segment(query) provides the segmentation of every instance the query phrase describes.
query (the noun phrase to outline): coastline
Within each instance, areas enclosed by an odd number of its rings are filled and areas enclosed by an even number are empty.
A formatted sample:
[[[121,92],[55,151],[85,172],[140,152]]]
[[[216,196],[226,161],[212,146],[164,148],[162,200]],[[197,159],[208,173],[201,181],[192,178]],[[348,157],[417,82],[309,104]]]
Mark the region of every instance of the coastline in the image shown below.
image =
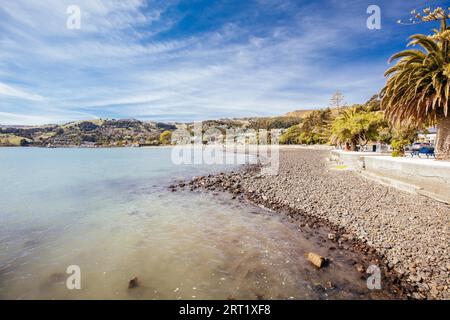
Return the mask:
[[[300,232],[309,232],[320,229],[329,230],[328,238],[323,241],[329,243],[330,249],[357,252],[361,253],[362,261],[351,262],[361,273],[362,277],[370,276],[364,272],[372,263],[381,269],[383,289],[387,288],[400,299],[450,299],[450,284],[447,276],[450,266],[448,254],[448,226],[450,222],[450,207],[428,199],[418,198],[411,195],[366,179],[353,172],[333,170],[326,160],[330,151],[296,147],[292,148],[287,147],[280,149],[280,168],[277,176],[262,176],[260,172],[261,166],[246,166],[235,172],[198,177],[171,187],[173,192],[178,188],[211,192],[231,192],[235,200],[246,201],[271,209],[287,217],[290,221],[298,226]]]
[[[357,253],[341,255],[339,249],[330,254],[323,242],[327,239],[327,233],[299,233],[295,225],[274,211],[256,207],[252,204],[232,200],[233,194],[221,193],[213,195],[199,191],[168,192],[167,187],[173,180],[236,170],[239,166],[179,166],[168,159],[171,149],[124,150],[25,150],[27,152],[4,152],[2,158],[7,165],[2,172],[5,185],[11,186],[2,193],[5,221],[2,225],[7,246],[0,267],[1,297],[38,299],[49,298],[68,299],[72,298],[179,299],[356,299],[394,299],[392,295],[367,290],[366,283],[357,270],[347,263],[350,258],[359,261]],[[82,266],[87,289],[75,292],[65,290],[63,278],[67,265],[75,264]],[[319,270],[307,261],[304,252],[314,252],[334,261],[325,269]],[[16,218],[26,216],[28,212],[43,212],[34,219],[22,219],[19,224]],[[141,286],[128,290],[128,282],[137,277]],[[27,281],[20,281],[22,274],[31,274]],[[34,228],[36,232],[22,232]]]

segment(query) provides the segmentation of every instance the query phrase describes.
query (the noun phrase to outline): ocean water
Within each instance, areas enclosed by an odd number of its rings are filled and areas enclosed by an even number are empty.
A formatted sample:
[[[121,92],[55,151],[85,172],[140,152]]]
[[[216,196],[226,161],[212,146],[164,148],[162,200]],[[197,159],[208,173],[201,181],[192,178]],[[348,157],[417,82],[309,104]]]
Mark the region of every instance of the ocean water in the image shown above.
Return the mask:
[[[234,200],[228,195],[186,191],[170,192],[167,187],[178,179],[233,169],[233,166],[207,165],[176,165],[171,162],[171,148],[62,149],[19,148],[1,148],[0,156],[0,299],[285,299],[372,298],[372,293],[366,287],[359,274],[344,263],[349,256],[335,256],[335,263],[324,271],[316,269],[305,260],[304,253],[311,250],[326,255],[330,254],[319,240],[305,236],[278,214],[251,204]],[[77,265],[81,272],[81,289],[69,290],[66,285],[68,275],[67,266]],[[128,289],[128,282],[137,276],[139,285],[135,288]],[[335,289],[325,290],[323,284],[332,282]]]

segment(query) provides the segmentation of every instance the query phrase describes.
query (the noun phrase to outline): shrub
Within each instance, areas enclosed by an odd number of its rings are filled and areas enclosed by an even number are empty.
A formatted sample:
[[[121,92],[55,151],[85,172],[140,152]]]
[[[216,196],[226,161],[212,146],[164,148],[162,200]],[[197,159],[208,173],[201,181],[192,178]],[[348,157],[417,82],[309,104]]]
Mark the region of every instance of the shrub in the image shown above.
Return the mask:
[[[171,144],[171,138],[172,134],[171,131],[165,130],[167,131],[162,132],[159,138],[160,145],[161,144],[166,145]]]

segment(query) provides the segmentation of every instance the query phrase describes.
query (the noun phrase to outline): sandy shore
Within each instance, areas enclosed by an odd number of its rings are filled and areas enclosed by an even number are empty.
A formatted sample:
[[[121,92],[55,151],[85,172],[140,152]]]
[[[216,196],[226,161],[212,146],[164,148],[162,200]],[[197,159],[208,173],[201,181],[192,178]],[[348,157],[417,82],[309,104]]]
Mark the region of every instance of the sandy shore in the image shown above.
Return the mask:
[[[285,214],[302,226],[326,225],[335,231],[329,236],[339,249],[350,250],[360,250],[370,257],[363,264],[378,263],[383,273],[385,284],[394,288],[398,285],[407,292],[408,297],[418,299],[450,299],[450,260],[449,256],[450,242],[450,207],[426,198],[413,195],[370,181],[353,172],[333,169],[333,164],[328,161],[329,151],[297,148],[281,148],[280,153],[280,166],[278,176],[261,176],[259,168],[253,167],[229,174],[195,178],[185,185],[193,190],[197,188],[226,191],[234,193],[236,197],[243,198]],[[355,268],[361,268],[360,264],[355,264]]]

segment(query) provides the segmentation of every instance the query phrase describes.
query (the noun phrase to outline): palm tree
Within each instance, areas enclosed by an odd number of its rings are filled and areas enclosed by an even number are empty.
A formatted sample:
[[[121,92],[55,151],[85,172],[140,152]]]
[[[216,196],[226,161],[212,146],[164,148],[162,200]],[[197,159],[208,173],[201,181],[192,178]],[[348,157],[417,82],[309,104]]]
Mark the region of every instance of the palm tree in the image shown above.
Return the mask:
[[[382,128],[388,127],[382,112],[368,112],[360,107],[353,107],[348,109],[343,110],[333,123],[331,130],[332,134],[330,139],[332,143],[339,144],[344,143],[347,147],[350,145],[352,151],[356,150],[358,144],[365,145],[370,141],[375,141],[379,140],[379,134]]]
[[[450,117],[449,113],[450,95],[450,30],[447,26],[446,19],[450,17],[443,9],[438,8],[432,12],[428,9],[423,10],[427,15],[423,17],[415,15],[423,21],[441,20],[441,30],[434,30],[434,34],[429,36],[420,34],[413,35],[408,46],[420,45],[420,49],[405,50],[390,57],[389,62],[397,60],[396,64],[386,71],[387,82],[381,93],[381,104],[386,116],[392,123],[401,125],[414,124],[420,127],[428,125],[437,125],[436,158],[450,160]]]

